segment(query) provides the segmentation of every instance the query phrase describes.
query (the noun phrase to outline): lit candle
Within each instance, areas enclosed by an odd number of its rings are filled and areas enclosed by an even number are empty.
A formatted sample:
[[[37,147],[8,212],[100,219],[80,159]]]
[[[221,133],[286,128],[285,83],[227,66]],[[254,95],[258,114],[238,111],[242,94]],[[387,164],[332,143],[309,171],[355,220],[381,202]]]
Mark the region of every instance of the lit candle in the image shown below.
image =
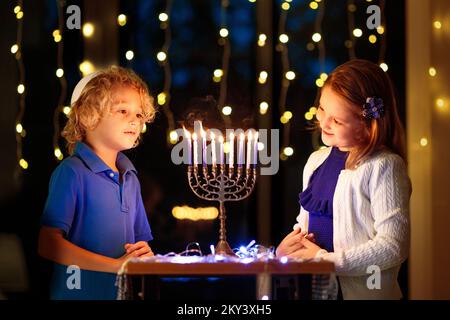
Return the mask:
[[[197,166],[199,164],[198,159],[198,151],[197,134],[195,133],[192,134],[193,146],[193,151],[194,157],[193,155],[194,162],[194,166]]]
[[[230,148],[229,149],[229,167],[232,168],[234,167],[234,132],[230,133],[230,139],[229,144]]]
[[[215,141],[215,136],[213,132],[211,132],[211,143],[212,159],[212,165],[215,166],[216,164],[216,158]]]
[[[224,164],[224,139],[222,135],[219,138],[219,152],[220,164]]]
[[[240,136],[238,144],[238,167],[241,167],[243,163],[244,144],[245,137],[244,133],[241,133]]]
[[[246,167],[247,169],[250,168],[251,156],[251,147],[252,135],[252,131],[249,131],[248,135],[247,146],[247,150]]]
[[[256,132],[254,138],[254,145],[253,150],[254,152],[253,163],[256,168],[257,163],[258,147],[258,140],[259,134],[260,133]]]
[[[185,139],[187,143],[187,151],[188,164],[190,165],[192,164],[191,149],[191,136],[190,132],[183,127],[185,138]]]

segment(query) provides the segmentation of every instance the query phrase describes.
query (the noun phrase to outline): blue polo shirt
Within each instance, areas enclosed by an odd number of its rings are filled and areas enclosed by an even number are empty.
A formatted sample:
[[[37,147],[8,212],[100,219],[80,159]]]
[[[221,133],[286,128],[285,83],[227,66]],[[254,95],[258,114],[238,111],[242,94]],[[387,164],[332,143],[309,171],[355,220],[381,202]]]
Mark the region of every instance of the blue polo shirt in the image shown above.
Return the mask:
[[[124,244],[142,241],[149,241],[153,239],[143,204],[139,182],[136,174],[136,170],[130,160],[122,153],[118,154],[116,165],[122,175],[122,181],[119,180],[119,174],[106,165],[86,144],[78,142],[73,155],[65,159],[55,170],[50,178],[49,192],[41,222],[43,225],[63,230],[67,240],[80,247],[95,253],[113,258],[119,258],[125,254]],[[80,289],[73,288],[75,272],[60,264],[55,264],[51,286],[51,299],[115,299],[117,291],[115,284],[116,274],[109,273],[80,270]],[[68,287],[67,283],[68,279],[72,285]]]

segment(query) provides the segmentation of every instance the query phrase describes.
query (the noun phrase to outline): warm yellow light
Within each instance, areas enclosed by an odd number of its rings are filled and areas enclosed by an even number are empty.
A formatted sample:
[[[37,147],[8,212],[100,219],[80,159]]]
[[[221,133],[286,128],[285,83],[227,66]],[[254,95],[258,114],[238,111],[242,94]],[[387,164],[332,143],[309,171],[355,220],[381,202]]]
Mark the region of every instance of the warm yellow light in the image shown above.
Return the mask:
[[[310,120],[312,120],[314,115],[313,114],[312,112],[306,112],[305,115],[305,119],[309,121]]]
[[[264,34],[260,34],[258,38],[258,46],[262,47],[263,46],[265,45],[267,38],[268,37]]]
[[[427,146],[428,142],[428,139],[423,137],[423,138],[420,139],[420,145],[423,147]]]
[[[321,36],[320,33],[314,33],[312,36],[312,40],[315,42],[319,42],[321,40]]]
[[[28,167],[28,162],[24,159],[23,158],[19,160],[19,164],[23,169],[27,169]]]
[[[134,58],[134,52],[132,50],[128,50],[125,55],[126,59],[130,61],[131,60]]]
[[[290,6],[289,3],[285,2],[284,2],[281,7],[282,7],[283,10],[289,10]]]
[[[227,37],[229,33],[227,29],[225,28],[221,28],[219,32],[220,36],[223,38]]]
[[[358,28],[357,28],[353,30],[353,35],[358,38],[362,36],[363,34],[362,30]]]
[[[293,148],[291,147],[285,147],[283,150],[284,155],[290,157],[288,156],[292,156],[294,152]]]
[[[292,112],[290,111],[285,111],[283,115],[286,119],[290,120],[293,116]]]
[[[164,105],[166,102],[166,94],[164,92],[160,92],[162,93],[158,94],[157,99],[159,105]]]
[[[53,33],[54,41],[57,43],[61,41],[62,39],[62,37],[59,31],[60,30],[55,30]]]
[[[54,154],[56,158],[61,160],[63,155],[62,154],[61,150],[59,148],[55,148],[54,150]]]
[[[23,94],[25,90],[25,86],[23,84],[19,84],[17,88],[17,92],[20,94]]]
[[[445,102],[444,99],[440,98],[439,98],[437,99],[436,100],[436,105],[438,108],[442,108],[445,106]]]
[[[320,77],[318,80],[317,78],[315,83],[317,87],[323,87],[324,83],[324,82]]]
[[[161,51],[157,53],[157,59],[162,62],[166,60],[167,56],[165,52]]]
[[[289,122],[289,119],[287,119],[284,115],[280,117],[280,122],[283,124],[287,124],[285,123]]]
[[[317,112],[317,108],[315,107],[311,107],[309,110],[309,112],[313,115],[315,115]]]
[[[434,21],[433,24],[434,28],[439,29],[441,29],[442,25],[443,24],[439,21]]]
[[[71,107],[67,106],[64,106],[62,110],[65,115],[69,115],[71,111]]]
[[[59,78],[63,77],[64,73],[64,70],[62,68],[58,68],[56,71],[56,76]]]
[[[90,61],[86,60],[80,64],[79,69],[82,72],[83,76],[89,75],[95,71],[95,67],[94,66]]]
[[[142,132],[142,134],[146,132],[147,131],[147,127],[145,123],[142,125],[141,134]]]
[[[259,106],[260,112],[260,114],[264,115],[264,113],[265,115],[269,107],[269,104],[267,102],[263,101],[264,102],[261,102]]]
[[[18,20],[22,19],[24,14],[23,11],[19,11],[18,13],[17,11],[16,17]]]
[[[254,3],[257,1],[255,0],[249,0],[249,2]]]
[[[373,44],[376,43],[377,39],[378,38],[374,35],[370,35],[369,38],[369,42]]]
[[[259,75],[258,81],[261,85],[262,84],[266,83],[268,77],[268,73],[265,71],[261,71]]]
[[[18,53],[17,52],[19,48],[20,47],[16,44],[13,45],[13,47],[12,45],[10,50],[12,54]]]
[[[215,69],[214,72],[214,77],[215,77],[219,78],[223,76],[223,70],[221,69]]]
[[[89,38],[94,34],[95,28],[93,24],[88,22],[83,25],[82,32],[85,37]]]
[[[285,75],[286,79],[290,80],[294,80],[296,76],[295,72],[291,71],[287,71]]]
[[[432,77],[436,76],[437,72],[435,68],[434,67],[430,67],[429,70],[429,75]]]
[[[16,126],[16,132],[20,134],[21,132],[22,134],[23,128],[23,127],[19,122]]]
[[[119,14],[117,18],[117,22],[119,26],[125,26],[127,22],[127,16],[124,14]]]
[[[284,34],[281,34],[279,37],[279,41],[282,43],[286,43],[290,40],[289,39],[288,35]]]
[[[318,3],[314,1],[311,1],[309,5],[311,9],[316,10],[318,7]]]
[[[14,14],[16,14],[21,11],[21,6],[18,5],[14,7]]]
[[[325,73],[321,73],[320,75],[320,79],[323,79],[321,80],[326,81],[328,77],[329,76]]]
[[[389,71],[388,70],[388,65],[385,63],[381,63],[380,66],[383,70],[385,72]]]
[[[227,116],[231,115],[232,111],[232,108],[229,106],[224,106],[222,109],[222,113]]]
[[[383,35],[385,30],[383,26],[378,26],[377,29],[378,34],[382,35],[382,33]]]

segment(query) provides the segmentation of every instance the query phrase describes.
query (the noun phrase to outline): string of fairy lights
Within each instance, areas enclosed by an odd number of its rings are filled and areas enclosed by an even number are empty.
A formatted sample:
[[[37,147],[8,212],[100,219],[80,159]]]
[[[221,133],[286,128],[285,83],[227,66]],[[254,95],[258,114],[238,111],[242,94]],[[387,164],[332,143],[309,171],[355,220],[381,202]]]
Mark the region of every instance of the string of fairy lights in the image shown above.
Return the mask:
[[[25,100],[25,68],[23,60],[22,43],[24,13],[23,8],[23,0],[18,0],[16,5],[13,10],[13,12],[17,20],[17,27],[16,42],[11,46],[10,51],[15,57],[18,69],[18,86],[17,84],[18,102],[19,106],[16,118],[15,134],[16,138],[16,155],[19,167],[25,170],[30,166],[23,156],[23,139],[26,135],[26,131],[22,122],[25,112],[26,105]]]
[[[53,35],[54,39],[57,44],[57,63],[56,76],[59,80],[60,86],[60,94],[57,106],[54,111],[53,120],[54,133],[53,134],[53,141],[54,155],[57,160],[61,161],[63,158],[63,154],[59,146],[60,130],[60,118],[61,112],[67,115],[70,113],[70,109],[68,110],[65,106],[65,102],[67,94],[67,82],[64,73],[63,63],[64,45],[64,40],[62,36],[64,25],[64,0],[57,0],[58,16],[58,29],[54,30]]]
[[[443,87],[447,89],[447,93],[443,92],[442,85],[442,79],[439,74],[443,71],[445,72],[445,67],[443,66],[441,70],[438,66],[433,64],[429,66],[428,73],[433,82],[432,86],[434,89],[432,93],[433,105],[437,112],[448,115],[450,109],[450,105],[448,99],[448,85]],[[436,39],[440,39],[444,36],[443,32],[447,33],[446,37],[448,38],[449,26],[447,21],[445,21],[445,17],[438,17],[433,20],[431,28],[433,37],[434,37],[433,41],[442,41]],[[429,140],[425,135],[420,139],[419,143],[421,147],[425,147],[429,144]],[[440,20],[444,18],[444,21]]]
[[[230,32],[227,26],[227,9],[229,5],[229,0],[221,0],[221,18],[218,43],[223,47],[222,64],[221,69],[215,69],[213,75],[213,81],[221,83],[220,84],[219,96],[218,100],[217,107],[221,112],[222,118],[224,122],[226,127],[230,126],[230,116],[233,111],[231,105],[226,105],[227,91],[227,82],[229,71],[229,64],[231,52],[231,46],[229,36]]]
[[[292,111],[287,110],[286,104],[288,91],[290,84],[296,77],[295,72],[291,70],[290,65],[288,47],[289,36],[286,31],[286,24],[288,12],[290,8],[290,1],[286,1],[281,4],[280,16],[278,28],[278,43],[276,47],[277,51],[279,51],[281,56],[282,75],[281,86],[278,104],[279,111],[281,115],[280,121],[283,125],[283,133],[281,145],[282,147],[280,157],[281,160],[288,160],[286,159],[294,154],[294,150],[290,145],[290,121],[293,116]]]

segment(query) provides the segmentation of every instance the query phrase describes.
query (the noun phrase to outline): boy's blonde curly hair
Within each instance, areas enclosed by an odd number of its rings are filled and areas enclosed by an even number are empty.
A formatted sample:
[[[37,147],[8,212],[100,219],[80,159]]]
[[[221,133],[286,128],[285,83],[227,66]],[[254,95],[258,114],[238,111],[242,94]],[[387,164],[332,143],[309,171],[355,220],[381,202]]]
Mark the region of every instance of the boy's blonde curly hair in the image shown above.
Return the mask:
[[[86,138],[86,131],[94,129],[105,114],[110,111],[113,101],[112,97],[115,86],[123,86],[130,87],[137,90],[140,96],[143,113],[143,123],[148,123],[153,121],[156,113],[156,109],[154,105],[154,99],[150,94],[147,86],[143,80],[135,73],[131,70],[116,66],[112,66],[107,69],[98,71],[94,78],[89,81],[83,89],[79,97],[71,106],[71,111],[69,114],[68,120],[62,132],[62,136],[67,140],[67,149],[70,155],[73,153],[76,143],[82,141]],[[136,144],[139,144],[140,136]]]

